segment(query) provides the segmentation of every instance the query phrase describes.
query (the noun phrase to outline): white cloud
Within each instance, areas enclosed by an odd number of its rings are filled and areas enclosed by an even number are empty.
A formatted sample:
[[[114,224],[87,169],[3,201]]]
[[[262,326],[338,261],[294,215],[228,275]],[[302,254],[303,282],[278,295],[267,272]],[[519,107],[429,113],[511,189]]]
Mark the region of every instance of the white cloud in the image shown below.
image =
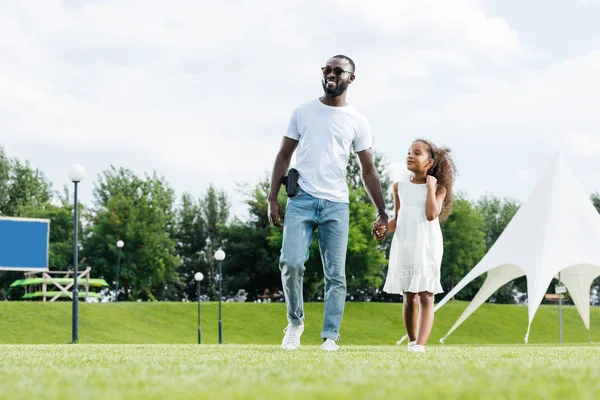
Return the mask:
[[[525,181],[530,179],[531,175],[529,171],[523,170],[519,170],[517,174],[518,178],[521,180]]]
[[[595,111],[600,98],[600,81],[596,77],[600,64],[600,50],[551,65],[544,69],[533,69],[525,71],[518,76],[477,78],[470,78],[464,81],[472,86],[468,93],[457,96],[438,109],[425,109],[415,116],[415,121],[424,124],[451,126],[457,135],[472,136],[476,130],[485,131],[487,136],[494,135],[515,138],[525,135],[538,138],[554,146],[560,146],[563,132],[572,130],[574,126],[600,127],[600,115]]]
[[[354,22],[390,37],[394,40],[400,40],[404,44],[410,39],[409,47],[418,49],[432,47],[449,51],[464,52],[468,54],[478,53],[495,58],[499,56],[498,51],[511,55],[520,54],[523,50],[516,35],[501,18],[489,18],[479,7],[477,0],[458,0],[451,2],[435,0],[413,0],[391,3],[384,0],[365,2],[358,0],[338,0],[338,7],[349,9],[348,14],[355,17]]]
[[[320,67],[331,54],[346,53],[357,61],[357,77],[349,97],[372,121],[377,147],[402,171],[406,144],[415,136],[437,134],[461,147],[460,134],[477,138],[482,127],[498,124],[495,134],[510,126],[514,138],[540,125],[548,135],[573,129],[583,132],[599,122],[594,108],[599,81],[591,79],[598,66],[598,55],[594,53],[546,69],[524,73],[519,70],[531,52],[519,42],[519,35],[500,17],[486,15],[477,0],[375,1],[342,0],[325,4],[314,0],[287,2],[267,0],[253,2],[165,1],[92,1],[82,2],[53,0],[38,3],[15,1],[0,4],[0,122],[3,126],[1,145],[45,170],[58,186],[66,182],[65,169],[76,157],[94,176],[113,161],[140,172],[157,169],[170,180],[178,191],[188,190],[198,194],[211,182],[232,192],[236,181],[254,182],[270,169],[291,111],[297,104],[320,94]]]
[[[571,134],[565,135],[564,139],[570,149],[576,152],[580,155],[587,158],[595,158],[600,156],[600,136],[599,132],[594,135],[589,135],[578,133],[569,133]]]

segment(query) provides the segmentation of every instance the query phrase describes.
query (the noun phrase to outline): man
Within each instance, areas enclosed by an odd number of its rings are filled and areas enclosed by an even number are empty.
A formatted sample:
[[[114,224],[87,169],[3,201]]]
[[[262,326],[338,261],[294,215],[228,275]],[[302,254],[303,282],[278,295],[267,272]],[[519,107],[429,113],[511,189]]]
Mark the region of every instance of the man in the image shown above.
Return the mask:
[[[268,199],[270,224],[283,228],[283,241],[279,264],[287,310],[288,323],[281,348],[288,350],[298,349],[304,326],[303,297],[303,274],[315,228],[318,228],[318,236],[325,277],[324,318],[321,349],[331,351],[338,350],[339,329],[345,305],[346,291],[345,265],[349,226],[349,197],[345,174],[352,146],[360,161],[363,182],[371,199],[378,210],[378,218],[373,225],[373,233],[378,240],[382,240],[387,230],[387,216],[380,182],[373,160],[371,131],[367,119],[345,101],[348,87],[354,80],[355,64],[348,56],[336,55],[327,61],[322,78],[323,96],[300,105],[293,112],[274,165]],[[298,148],[296,169],[299,173],[297,195],[289,198],[284,218],[277,196],[289,167],[292,155]]]

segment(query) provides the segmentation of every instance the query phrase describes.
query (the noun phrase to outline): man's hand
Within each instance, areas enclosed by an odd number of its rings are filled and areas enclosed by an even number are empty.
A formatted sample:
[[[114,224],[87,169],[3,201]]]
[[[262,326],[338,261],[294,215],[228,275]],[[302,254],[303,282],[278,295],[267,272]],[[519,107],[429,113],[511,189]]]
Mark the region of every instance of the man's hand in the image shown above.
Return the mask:
[[[279,228],[283,228],[282,224],[284,221],[283,209],[277,200],[269,200],[268,213],[269,223]]]
[[[269,223],[279,228],[283,228],[282,224],[284,219],[283,210],[281,206],[277,201],[277,197],[280,191],[283,179],[289,166],[292,155],[299,141],[284,136],[282,140],[280,149],[277,155],[271,176],[269,193],[267,198],[268,204],[268,215]]]
[[[372,232],[374,236],[378,241],[382,241],[385,237],[387,235],[388,225],[388,220],[387,216],[383,215],[380,215],[378,219],[373,224],[373,228]]]

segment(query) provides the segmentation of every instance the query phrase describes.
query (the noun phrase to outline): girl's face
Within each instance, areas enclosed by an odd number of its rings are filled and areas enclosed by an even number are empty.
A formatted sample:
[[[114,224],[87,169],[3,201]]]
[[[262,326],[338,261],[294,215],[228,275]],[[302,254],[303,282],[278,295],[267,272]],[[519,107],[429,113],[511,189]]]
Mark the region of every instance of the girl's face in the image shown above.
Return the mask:
[[[417,141],[418,142],[413,142],[408,152],[406,160],[407,164],[407,169],[412,172],[417,173],[422,173],[429,169],[433,165],[433,161],[430,156],[428,146],[424,143]]]

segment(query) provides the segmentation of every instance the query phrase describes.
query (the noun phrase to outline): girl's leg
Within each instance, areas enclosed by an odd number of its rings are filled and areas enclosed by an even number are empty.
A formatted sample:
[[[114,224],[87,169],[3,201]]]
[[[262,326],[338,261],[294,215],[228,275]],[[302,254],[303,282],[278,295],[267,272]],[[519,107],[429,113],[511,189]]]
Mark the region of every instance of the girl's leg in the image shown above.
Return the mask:
[[[403,318],[406,331],[408,336],[409,342],[417,340],[418,312],[418,304],[417,297],[416,293],[404,292],[403,297]]]
[[[419,298],[420,310],[419,312],[420,316],[418,336],[417,341],[417,345],[425,346],[427,342],[432,329],[434,318],[434,298],[433,293],[425,292],[419,292]]]

